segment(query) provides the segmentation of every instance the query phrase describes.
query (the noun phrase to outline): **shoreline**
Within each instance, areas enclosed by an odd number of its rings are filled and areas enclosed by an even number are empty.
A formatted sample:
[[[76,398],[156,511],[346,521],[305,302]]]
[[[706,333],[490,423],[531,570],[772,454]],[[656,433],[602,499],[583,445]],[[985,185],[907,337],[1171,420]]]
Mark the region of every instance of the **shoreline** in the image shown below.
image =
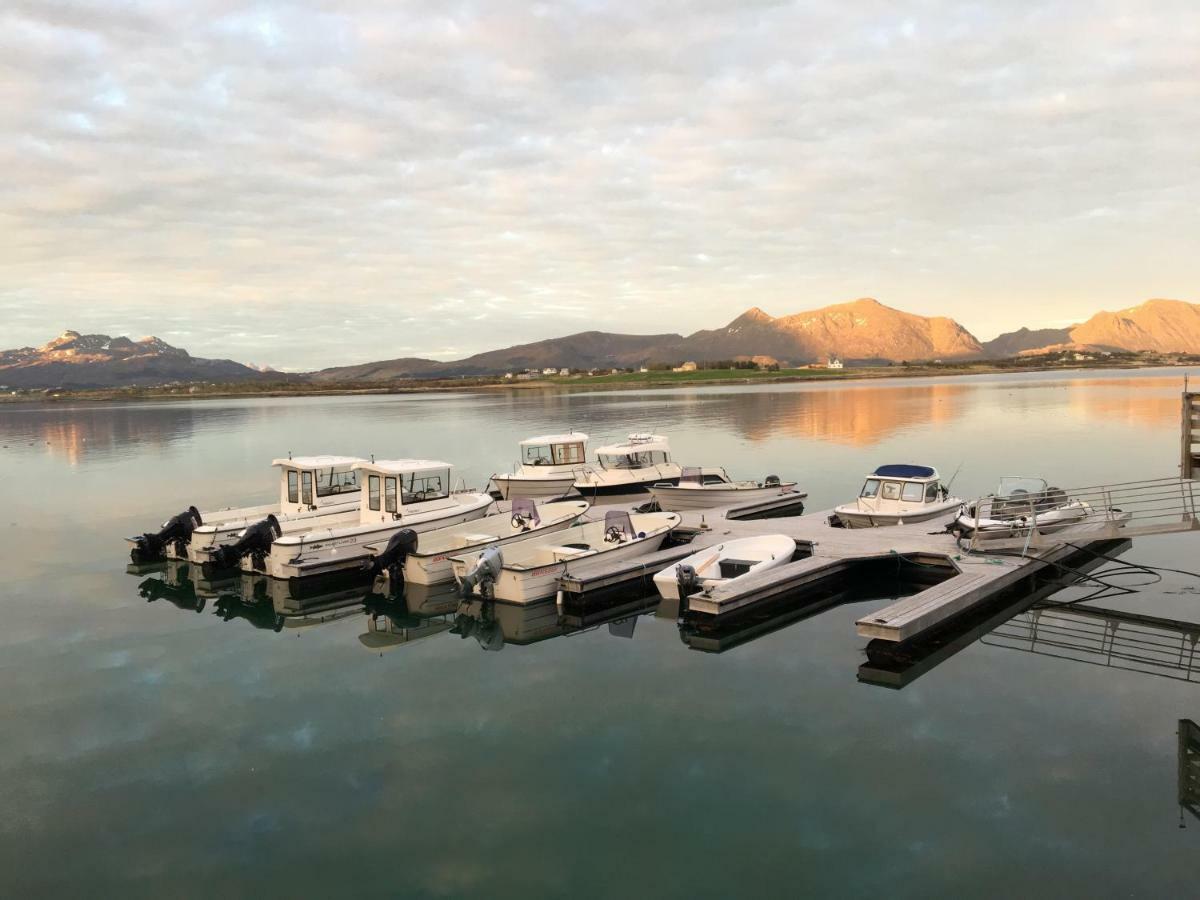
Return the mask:
[[[404,394],[508,391],[597,391],[734,386],[820,382],[856,382],[910,378],[955,377],[1004,374],[1036,374],[1053,372],[1128,371],[1188,369],[1193,363],[1158,361],[1144,364],[1111,362],[1103,365],[1002,366],[998,365],[878,367],[837,370],[818,369],[756,374],[704,377],[702,373],[727,370],[701,370],[677,378],[673,372],[627,373],[622,375],[559,377],[522,381],[438,380],[423,383],[412,381],[389,385],[352,385],[307,388],[276,385],[255,389],[251,382],[242,389],[214,385],[212,390],[196,390],[192,385],[173,388],[95,388],[0,396],[0,404],[83,402],[87,403],[187,401],[256,398],[293,398]]]

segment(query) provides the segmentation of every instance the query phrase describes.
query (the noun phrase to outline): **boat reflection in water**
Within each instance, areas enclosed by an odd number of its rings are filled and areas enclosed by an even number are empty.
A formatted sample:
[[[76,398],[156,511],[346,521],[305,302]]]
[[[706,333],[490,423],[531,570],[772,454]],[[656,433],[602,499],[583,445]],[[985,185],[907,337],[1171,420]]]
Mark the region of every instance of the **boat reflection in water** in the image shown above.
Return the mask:
[[[138,585],[138,595],[150,603],[162,600],[166,600],[181,610],[202,613],[206,607],[207,598],[197,592],[196,586],[188,576],[188,567],[186,563],[181,565],[160,562],[148,565],[128,564],[125,570],[131,575],[147,575],[151,573],[161,573],[162,577],[147,576]]]
[[[507,645],[525,646],[556,637],[582,634],[606,625],[611,636],[631,639],[634,635],[638,617],[652,612],[659,603],[657,594],[638,598],[616,597],[605,603],[592,606],[585,612],[562,613],[552,598],[530,604],[520,605],[475,599],[462,601],[456,611],[452,632],[464,639],[472,636],[486,651],[499,651]]]

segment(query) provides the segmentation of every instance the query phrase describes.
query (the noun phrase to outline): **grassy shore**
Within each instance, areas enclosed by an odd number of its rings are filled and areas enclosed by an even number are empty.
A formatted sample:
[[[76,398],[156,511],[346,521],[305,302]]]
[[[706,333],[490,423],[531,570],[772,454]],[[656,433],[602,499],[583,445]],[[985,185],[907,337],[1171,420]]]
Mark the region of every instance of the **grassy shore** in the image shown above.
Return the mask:
[[[587,376],[548,376],[519,381],[495,377],[482,377],[424,380],[409,379],[386,383],[315,384],[304,382],[254,382],[74,390],[28,391],[0,394],[0,402],[53,402],[76,401],[101,402],[155,400],[231,399],[253,397],[341,396],[481,390],[563,390],[622,389],[811,382],[1057,371],[1086,371],[1090,369],[1134,369],[1195,366],[1198,360],[1190,357],[1141,357],[1036,365],[1023,360],[864,367],[837,370],[810,368],[769,371],[741,369],[704,369],[686,372],[656,371]]]

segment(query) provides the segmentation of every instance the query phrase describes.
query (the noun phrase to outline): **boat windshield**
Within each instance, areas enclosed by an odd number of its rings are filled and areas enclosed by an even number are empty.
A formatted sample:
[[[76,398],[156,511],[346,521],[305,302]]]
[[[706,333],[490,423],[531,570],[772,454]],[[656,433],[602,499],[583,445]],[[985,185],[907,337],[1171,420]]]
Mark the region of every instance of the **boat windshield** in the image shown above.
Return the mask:
[[[997,496],[1006,497],[1023,494],[1044,494],[1048,487],[1048,483],[1042,478],[1028,476],[1006,476],[1001,478],[999,486],[996,492]]]
[[[580,442],[570,443],[539,445],[522,445],[522,463],[526,465],[566,465],[581,464],[585,462],[584,444]]]
[[[867,479],[861,492],[859,497],[868,498],[874,498],[878,496],[881,482],[877,479]]]
[[[602,453],[597,456],[602,467],[606,469],[634,469],[668,463],[667,453],[660,451],[642,451],[636,452],[614,454]]]
[[[697,467],[683,467],[681,472],[680,481],[681,484],[702,484],[702,476],[701,469]]]
[[[449,496],[449,470],[436,470],[410,473],[402,476],[402,503],[407,504],[445,498]]]
[[[923,502],[924,494],[924,485],[920,482],[904,482],[902,490],[901,499],[907,502],[914,502],[918,503]]]

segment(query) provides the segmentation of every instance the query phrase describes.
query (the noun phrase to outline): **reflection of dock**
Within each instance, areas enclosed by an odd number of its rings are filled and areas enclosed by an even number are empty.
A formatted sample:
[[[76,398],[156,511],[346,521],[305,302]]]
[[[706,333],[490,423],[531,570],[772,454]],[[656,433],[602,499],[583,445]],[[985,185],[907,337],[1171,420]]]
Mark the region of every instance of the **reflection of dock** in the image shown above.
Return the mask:
[[[1178,800],[1181,810],[1186,810],[1195,818],[1200,819],[1200,725],[1189,719],[1180,719],[1178,725]]]
[[[1185,681],[1197,680],[1200,675],[1200,660],[1197,656],[1197,642],[1200,638],[1200,623],[1079,605],[1025,611],[997,628],[980,643],[1104,667],[1120,669]]]

